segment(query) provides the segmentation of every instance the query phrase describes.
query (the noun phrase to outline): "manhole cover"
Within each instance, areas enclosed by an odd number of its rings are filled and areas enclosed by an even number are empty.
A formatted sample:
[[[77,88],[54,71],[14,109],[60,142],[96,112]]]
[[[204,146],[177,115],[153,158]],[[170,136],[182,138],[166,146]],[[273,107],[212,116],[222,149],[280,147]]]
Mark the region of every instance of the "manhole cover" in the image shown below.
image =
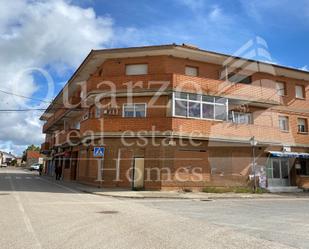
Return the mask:
[[[115,214],[119,212],[117,211],[101,211],[96,213],[105,214]]]
[[[9,193],[0,193],[0,195],[9,195]]]
[[[205,202],[210,201],[214,201],[211,199],[201,199],[199,200]]]

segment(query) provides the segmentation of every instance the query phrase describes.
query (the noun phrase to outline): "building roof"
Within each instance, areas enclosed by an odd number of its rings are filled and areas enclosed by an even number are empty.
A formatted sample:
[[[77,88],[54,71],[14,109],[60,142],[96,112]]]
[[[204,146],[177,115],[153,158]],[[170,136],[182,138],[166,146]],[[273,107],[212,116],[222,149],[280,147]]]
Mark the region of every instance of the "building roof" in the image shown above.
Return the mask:
[[[200,49],[194,46],[184,44],[180,45],[174,44],[166,44],[168,45],[144,46],[138,47],[118,48],[110,49],[92,50],[87,56],[79,67],[71,77],[63,89],[59,93],[43,114],[40,119],[45,120],[49,118],[48,114],[53,112],[54,105],[60,105],[62,100],[61,98],[64,88],[71,84],[75,87],[74,82],[86,81],[89,77],[106,59],[115,58],[137,57],[141,56],[172,55],[176,57],[185,58],[205,62],[217,64],[224,66],[234,66],[234,67],[246,65],[246,69],[250,70],[250,68],[255,71],[286,77],[300,80],[309,81],[309,72],[307,71],[271,63],[267,62],[254,60],[236,56]]]
[[[2,153],[5,157],[9,157],[16,158],[16,156],[10,153],[4,152],[5,151],[0,151],[0,155]]]
[[[27,158],[40,158],[41,157],[40,152],[36,151],[32,151],[28,150],[27,153]]]

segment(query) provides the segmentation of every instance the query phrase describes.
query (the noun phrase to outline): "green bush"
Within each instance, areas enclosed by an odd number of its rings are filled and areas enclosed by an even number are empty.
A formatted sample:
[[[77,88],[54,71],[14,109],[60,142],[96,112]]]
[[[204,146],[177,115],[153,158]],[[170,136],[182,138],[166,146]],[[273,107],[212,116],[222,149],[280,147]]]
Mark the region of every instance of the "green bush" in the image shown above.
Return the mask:
[[[203,190],[203,192],[208,193],[254,193],[254,190],[252,188],[248,187],[205,187]],[[259,188],[258,188],[255,193],[259,194],[266,193],[267,193],[267,190]]]

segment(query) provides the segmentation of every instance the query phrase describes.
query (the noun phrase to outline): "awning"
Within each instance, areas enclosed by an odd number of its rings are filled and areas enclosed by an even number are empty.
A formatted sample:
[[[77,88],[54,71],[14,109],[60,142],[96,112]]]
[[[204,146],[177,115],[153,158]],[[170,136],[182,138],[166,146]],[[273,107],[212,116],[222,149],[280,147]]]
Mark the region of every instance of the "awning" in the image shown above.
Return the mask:
[[[291,152],[272,151],[267,151],[272,155],[270,156],[277,157],[294,158],[308,158],[309,160],[309,153],[305,153]]]

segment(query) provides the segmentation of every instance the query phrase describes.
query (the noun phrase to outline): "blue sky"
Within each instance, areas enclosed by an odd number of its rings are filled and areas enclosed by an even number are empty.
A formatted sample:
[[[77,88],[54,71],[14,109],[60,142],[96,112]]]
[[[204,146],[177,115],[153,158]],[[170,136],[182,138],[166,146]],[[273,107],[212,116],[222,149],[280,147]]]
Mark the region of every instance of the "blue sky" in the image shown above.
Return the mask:
[[[16,0],[14,1],[0,1],[0,89],[18,94],[35,98],[45,98],[49,100],[57,94],[91,49],[176,43],[180,44],[184,43],[193,44],[202,49],[232,54],[250,41],[263,41],[263,47],[267,52],[267,56],[259,56],[254,59],[261,59],[296,68],[309,69],[309,1],[305,0],[292,1],[284,0],[270,0],[266,1],[248,0],[224,0],[220,1],[208,0],[158,0],[154,1],[142,0],[52,0]],[[45,139],[41,132],[42,124],[38,119],[42,112],[33,111],[25,113],[0,113],[0,150],[11,151],[18,154],[29,144],[39,144]],[[32,107],[46,107],[47,104],[15,97],[0,92],[0,109],[21,109]],[[50,76],[53,82],[53,88],[47,87],[46,80],[38,70],[45,72]],[[46,94],[49,88],[50,94]],[[20,76],[17,80],[16,75]]]
[[[109,16],[113,19],[115,27],[121,29],[130,27],[135,30],[136,36],[132,40],[120,39],[110,46],[122,46],[169,43],[188,43],[195,44],[202,48],[227,53],[233,53],[246,42],[258,35],[267,41],[273,60],[278,63],[299,68],[309,64],[308,57],[304,55],[309,53],[309,2],[300,0],[296,1],[277,0],[259,1],[252,0],[248,1],[236,0],[232,1],[228,0],[217,1],[207,0],[169,0],[147,1],[136,0],[128,1],[115,0],[111,1],[107,0],[95,1],[83,0],[75,2],[81,6],[94,8],[98,15]]]

